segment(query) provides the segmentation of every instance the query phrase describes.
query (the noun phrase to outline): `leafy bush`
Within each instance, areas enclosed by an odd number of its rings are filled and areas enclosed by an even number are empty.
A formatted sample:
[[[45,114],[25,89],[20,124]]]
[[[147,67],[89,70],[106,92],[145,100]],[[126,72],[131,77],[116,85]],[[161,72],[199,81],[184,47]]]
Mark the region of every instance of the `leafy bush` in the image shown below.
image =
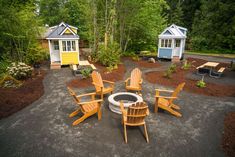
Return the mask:
[[[131,57],[136,56],[135,52],[131,51],[125,51],[127,52],[123,52],[122,55],[122,56],[127,57]]]
[[[90,77],[91,72],[92,74],[93,69],[89,67],[90,68],[85,68],[81,70],[81,75],[82,73],[83,78],[87,78]]]
[[[13,62],[7,69],[8,74],[12,76],[13,77],[18,80],[25,79],[31,77],[33,69],[33,68],[29,66],[24,63],[20,62],[17,63]]]
[[[186,60],[183,61],[183,67],[182,65],[181,69],[186,70],[190,69],[192,65],[191,64],[191,63]]]
[[[138,55],[136,55],[131,58],[135,61],[139,61],[140,59]]]
[[[0,78],[2,74],[3,75],[7,72],[7,68],[10,64],[10,62],[3,60],[1,61],[0,62]]]
[[[121,62],[120,61],[121,52],[118,44],[111,44],[105,49],[104,45],[101,45],[98,53],[98,59],[100,62],[102,64],[107,67],[114,66]]]
[[[206,87],[206,83],[204,81],[204,75],[201,80],[197,81],[196,86],[200,88],[205,88]]]
[[[169,68],[167,69],[169,70],[173,73],[177,72],[176,71],[176,65],[175,64],[171,64]]]
[[[169,68],[163,75],[164,77],[170,79],[172,76],[172,72]]]
[[[30,47],[25,57],[26,64],[27,63],[32,65],[36,63],[40,63],[41,61],[46,60],[49,58],[49,54],[47,53],[45,49],[44,49],[39,46],[35,45],[31,47]]]

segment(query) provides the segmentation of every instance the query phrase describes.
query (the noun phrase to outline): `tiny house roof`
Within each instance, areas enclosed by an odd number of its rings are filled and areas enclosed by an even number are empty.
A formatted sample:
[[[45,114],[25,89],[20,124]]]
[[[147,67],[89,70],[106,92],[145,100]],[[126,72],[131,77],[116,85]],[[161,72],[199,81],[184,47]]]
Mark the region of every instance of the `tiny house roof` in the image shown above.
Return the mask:
[[[63,22],[59,23],[61,24],[51,27],[50,26],[44,35],[46,39],[79,39],[79,37],[73,30],[73,29],[77,30],[78,28],[67,24]],[[64,33],[68,30],[70,33],[71,34]]]
[[[172,26],[166,28],[159,36],[160,40],[162,38],[177,38],[182,39],[186,38],[187,29],[183,27],[178,26],[174,24],[170,25]]]

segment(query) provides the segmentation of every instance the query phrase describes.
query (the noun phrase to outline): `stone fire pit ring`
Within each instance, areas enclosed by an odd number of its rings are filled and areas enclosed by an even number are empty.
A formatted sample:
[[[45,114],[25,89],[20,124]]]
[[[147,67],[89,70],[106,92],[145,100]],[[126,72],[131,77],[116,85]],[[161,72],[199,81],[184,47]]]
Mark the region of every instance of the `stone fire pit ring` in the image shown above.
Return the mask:
[[[113,112],[120,114],[122,114],[120,108],[120,101],[122,101],[124,105],[124,108],[127,108],[134,103],[139,102],[143,102],[143,98],[140,96],[136,94],[128,92],[121,92],[113,94],[108,97],[109,105],[110,110]]]

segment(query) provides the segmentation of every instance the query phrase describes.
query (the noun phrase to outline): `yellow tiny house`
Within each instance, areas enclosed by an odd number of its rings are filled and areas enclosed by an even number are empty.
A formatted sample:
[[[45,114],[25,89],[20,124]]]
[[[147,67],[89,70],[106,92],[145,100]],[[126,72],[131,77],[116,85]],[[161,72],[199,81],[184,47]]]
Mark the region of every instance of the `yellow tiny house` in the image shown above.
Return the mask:
[[[79,37],[77,34],[77,28],[73,26],[71,26],[63,22],[56,26],[54,26],[49,28],[46,34],[46,38],[48,41],[48,45],[50,53],[51,69],[57,69],[61,67],[61,65],[78,64],[79,64]]]

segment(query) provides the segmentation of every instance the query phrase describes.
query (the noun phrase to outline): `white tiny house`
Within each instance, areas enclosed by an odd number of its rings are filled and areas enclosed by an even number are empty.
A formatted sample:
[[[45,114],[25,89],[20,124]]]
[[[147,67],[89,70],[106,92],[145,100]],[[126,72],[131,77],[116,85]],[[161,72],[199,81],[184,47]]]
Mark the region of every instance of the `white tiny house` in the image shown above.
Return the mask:
[[[180,59],[184,56],[183,55],[185,49],[185,45],[187,29],[176,25],[174,24],[170,25],[172,26],[166,28],[159,36],[158,51],[158,58],[172,59],[174,56],[174,58],[177,57]]]

